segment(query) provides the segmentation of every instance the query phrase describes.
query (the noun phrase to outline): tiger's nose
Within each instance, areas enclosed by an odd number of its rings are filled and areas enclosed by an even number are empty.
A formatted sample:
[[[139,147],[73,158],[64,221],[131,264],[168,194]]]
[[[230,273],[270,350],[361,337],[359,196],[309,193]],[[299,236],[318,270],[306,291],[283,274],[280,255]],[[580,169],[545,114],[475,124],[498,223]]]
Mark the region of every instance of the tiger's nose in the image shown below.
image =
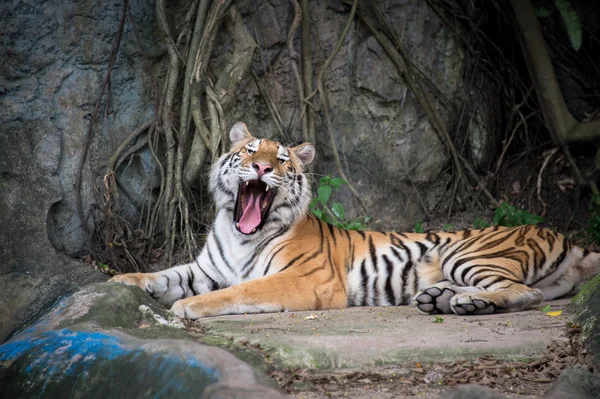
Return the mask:
[[[259,177],[273,171],[272,165],[263,163],[257,162],[252,162],[252,167],[256,170]]]

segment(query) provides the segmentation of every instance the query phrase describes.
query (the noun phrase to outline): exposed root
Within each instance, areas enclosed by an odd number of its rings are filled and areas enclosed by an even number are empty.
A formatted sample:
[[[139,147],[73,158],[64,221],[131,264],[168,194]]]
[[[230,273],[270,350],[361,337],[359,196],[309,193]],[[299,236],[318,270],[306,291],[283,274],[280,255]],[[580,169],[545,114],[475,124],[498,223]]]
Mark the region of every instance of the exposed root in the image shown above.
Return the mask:
[[[554,148],[554,149],[547,151],[545,154],[544,160],[537,177],[537,197],[543,207],[543,211],[541,213],[542,217],[546,215],[547,209],[547,205],[544,201],[541,196],[542,188],[542,177],[544,171],[551,159],[558,150],[558,148]]]
[[[319,73],[317,82],[318,90],[324,111],[326,124],[330,143],[336,166],[341,177],[348,183],[348,187],[361,206],[364,212],[366,211],[366,207],[359,194],[350,180],[346,175],[343,169],[333,132],[333,128],[329,111],[329,105],[327,93],[324,86],[325,77],[329,66],[341,47],[352,24],[358,7],[358,0],[354,0],[352,4],[352,8],[346,24],[333,50],[321,68]]]
[[[112,70],[114,66],[119,49],[123,32],[125,20],[127,15],[128,5],[128,0],[123,0],[123,7],[121,17],[117,31],[117,36],[109,59],[107,71],[97,99],[95,109],[92,115],[87,133],[85,142],[80,160],[75,183],[75,197],[78,215],[83,227],[88,233],[90,232],[87,226],[82,207],[81,200],[81,189],[83,168],[91,142],[94,126],[99,112],[102,99],[109,84]]]

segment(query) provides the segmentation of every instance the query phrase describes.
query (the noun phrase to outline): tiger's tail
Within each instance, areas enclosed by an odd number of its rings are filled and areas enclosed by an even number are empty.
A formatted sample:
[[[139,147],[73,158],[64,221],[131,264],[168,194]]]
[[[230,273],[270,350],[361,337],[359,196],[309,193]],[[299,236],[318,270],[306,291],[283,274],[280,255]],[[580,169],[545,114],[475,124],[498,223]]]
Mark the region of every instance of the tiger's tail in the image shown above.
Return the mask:
[[[581,281],[586,281],[592,278],[596,275],[600,274],[600,253],[586,250],[583,250],[583,258],[579,262],[576,268],[580,273]]]

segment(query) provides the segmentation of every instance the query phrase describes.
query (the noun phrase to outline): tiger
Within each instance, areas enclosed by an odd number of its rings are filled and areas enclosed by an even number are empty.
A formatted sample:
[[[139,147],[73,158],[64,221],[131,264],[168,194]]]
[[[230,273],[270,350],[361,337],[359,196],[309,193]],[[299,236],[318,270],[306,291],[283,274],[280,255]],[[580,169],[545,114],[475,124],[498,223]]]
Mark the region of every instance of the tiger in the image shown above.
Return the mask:
[[[310,213],[311,187],[304,170],[314,160],[316,149],[310,142],[289,148],[274,140],[256,138],[243,122],[237,122],[230,130],[231,149],[215,162],[210,171],[209,187],[217,207],[216,217],[201,252],[193,262],[154,273],[134,273],[115,276],[110,281],[139,286],[179,317],[192,319],[229,314],[337,309],[353,306],[381,306],[412,305],[425,314],[475,315],[520,311],[571,292],[582,282],[600,272],[600,254],[572,245],[565,236],[549,229],[530,225],[511,227],[494,226],[482,229],[447,232],[412,233],[346,230],[328,223]]]

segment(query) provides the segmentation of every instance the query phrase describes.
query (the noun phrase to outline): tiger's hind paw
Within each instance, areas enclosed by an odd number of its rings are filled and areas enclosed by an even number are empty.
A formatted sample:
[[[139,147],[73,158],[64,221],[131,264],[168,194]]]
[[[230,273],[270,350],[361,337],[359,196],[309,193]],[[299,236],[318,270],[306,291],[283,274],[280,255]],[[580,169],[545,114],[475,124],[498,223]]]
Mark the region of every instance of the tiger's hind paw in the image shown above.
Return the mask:
[[[441,287],[433,286],[418,292],[414,297],[412,302],[413,306],[417,307],[420,312],[427,314],[445,314],[452,313],[450,302],[451,298],[455,296],[456,292],[450,287]]]
[[[487,299],[482,298],[477,296],[477,294],[463,293],[454,296],[450,301],[450,305],[453,312],[459,315],[479,315],[495,313],[497,309],[497,305]]]

